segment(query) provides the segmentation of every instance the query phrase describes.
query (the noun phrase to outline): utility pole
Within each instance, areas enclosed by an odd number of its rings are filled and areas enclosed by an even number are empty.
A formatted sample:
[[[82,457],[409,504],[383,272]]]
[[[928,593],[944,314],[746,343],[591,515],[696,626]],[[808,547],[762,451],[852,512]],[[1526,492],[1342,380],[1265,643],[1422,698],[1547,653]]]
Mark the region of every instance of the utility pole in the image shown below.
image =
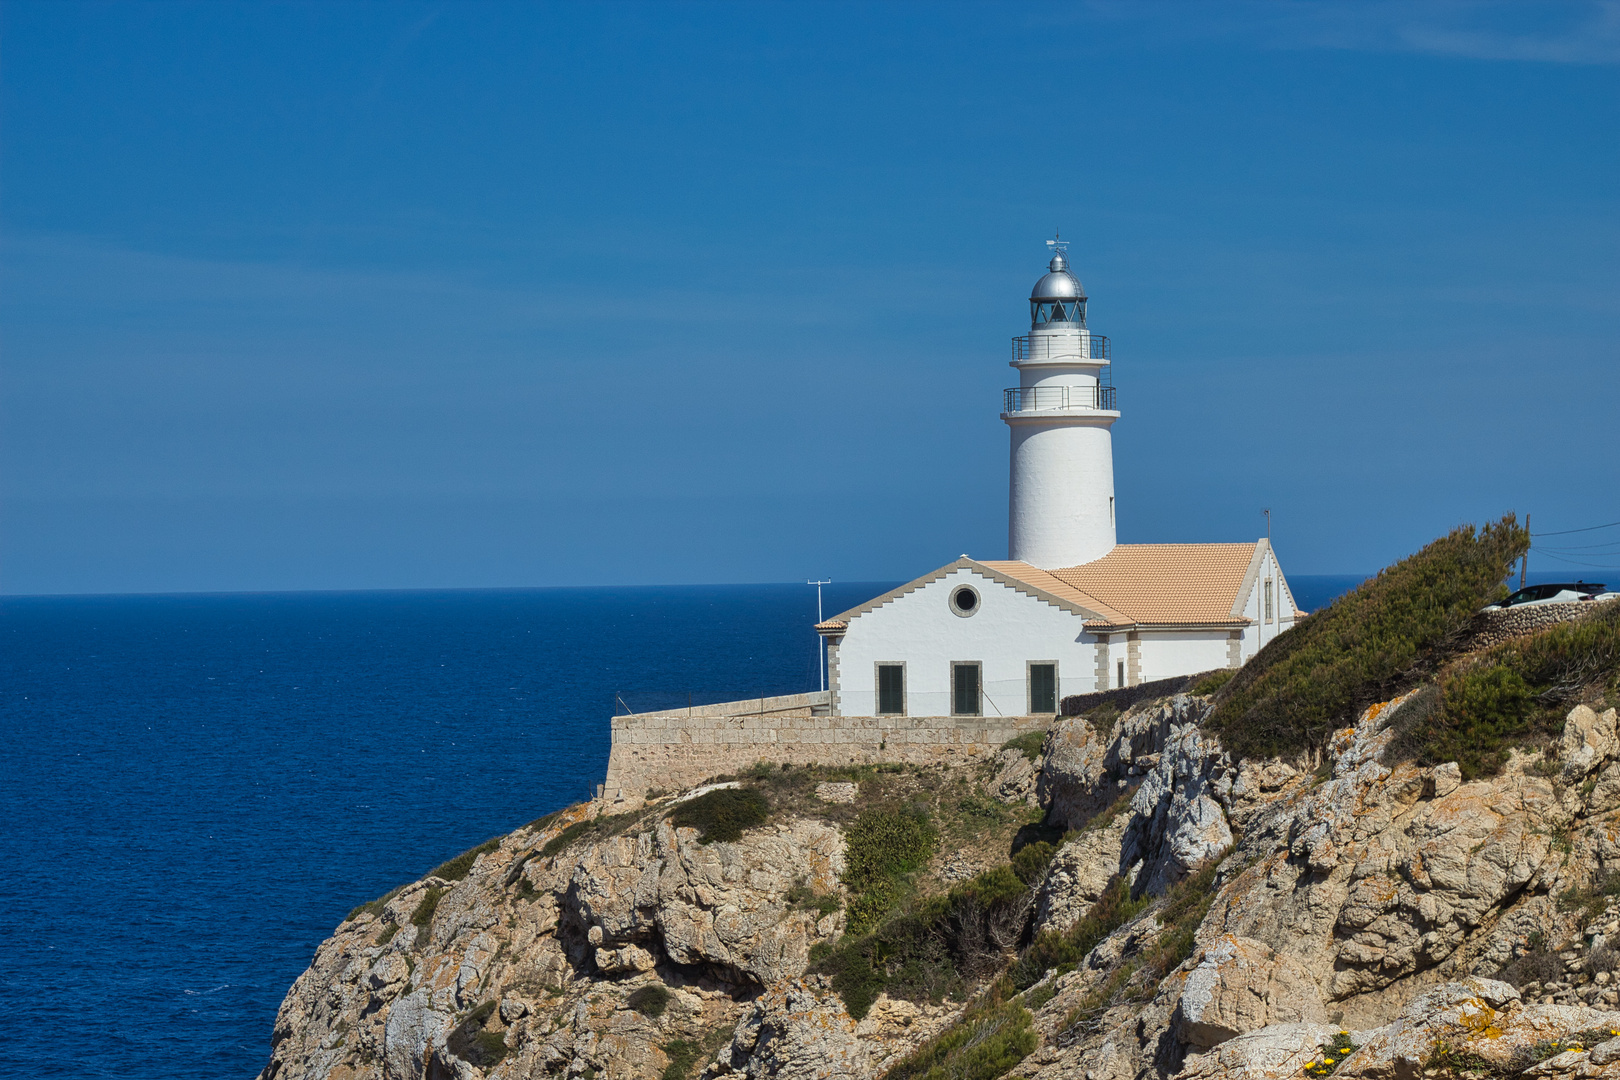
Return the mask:
[[[818,631],[818,656],[820,676],[820,688],[821,692],[826,692],[826,681],[825,640]],[[817,589],[817,618],[818,624],[824,620],[822,605],[822,586],[832,583],[830,579],[822,580],[807,581],[807,584],[815,585]]]
[[[1529,542],[1527,539],[1527,549],[1521,561],[1521,571],[1519,583],[1519,588],[1524,589],[1526,580]],[[1525,526],[1528,538],[1530,525],[1530,514],[1526,513]]]

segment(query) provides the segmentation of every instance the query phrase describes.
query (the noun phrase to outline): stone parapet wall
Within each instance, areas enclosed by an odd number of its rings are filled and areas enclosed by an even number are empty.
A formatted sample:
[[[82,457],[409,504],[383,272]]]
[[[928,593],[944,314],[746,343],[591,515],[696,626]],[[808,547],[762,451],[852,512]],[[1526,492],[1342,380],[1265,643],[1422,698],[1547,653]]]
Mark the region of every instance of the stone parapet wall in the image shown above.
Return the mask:
[[[1053,721],[1051,716],[969,717],[841,717],[783,714],[711,716],[679,714],[622,715],[612,720],[612,745],[603,794],[608,803],[639,803],[649,790],[671,791],[693,786],[712,777],[744,771],[759,762],[832,765],[897,763],[957,765],[994,754],[1007,740],[1031,731],[1045,731]]]
[[[1512,638],[1538,631],[1559,623],[1571,621],[1620,605],[1620,599],[1596,602],[1587,601],[1515,607],[1500,611],[1481,612],[1470,627],[1464,650],[1471,651],[1490,647]]]

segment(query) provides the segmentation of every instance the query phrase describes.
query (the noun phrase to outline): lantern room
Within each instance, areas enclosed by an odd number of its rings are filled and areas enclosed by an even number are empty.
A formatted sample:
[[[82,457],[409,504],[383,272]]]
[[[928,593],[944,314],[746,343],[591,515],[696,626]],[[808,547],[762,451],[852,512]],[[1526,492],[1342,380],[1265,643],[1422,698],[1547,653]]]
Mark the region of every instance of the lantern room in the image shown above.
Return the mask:
[[[1058,249],[1049,263],[1048,273],[1037,282],[1030,297],[1032,321],[1032,329],[1050,328],[1077,329],[1085,326],[1086,298],[1082,284],[1071,273],[1064,253]]]

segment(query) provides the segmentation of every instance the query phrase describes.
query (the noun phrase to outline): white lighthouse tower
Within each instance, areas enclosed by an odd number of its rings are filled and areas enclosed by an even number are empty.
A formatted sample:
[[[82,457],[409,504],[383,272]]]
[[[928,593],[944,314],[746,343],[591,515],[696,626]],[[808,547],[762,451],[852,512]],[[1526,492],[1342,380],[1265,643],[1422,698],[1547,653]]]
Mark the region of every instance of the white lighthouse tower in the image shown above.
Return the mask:
[[[1049,272],[1036,283],[1030,298],[1032,322],[1030,334],[1013,338],[1011,366],[1019,371],[1020,386],[1005,390],[1002,418],[1010,427],[1009,559],[1046,569],[1075,566],[1102,558],[1116,545],[1111,426],[1119,416],[1110,372],[1108,338],[1092,334],[1086,326],[1086,296],[1081,282],[1070,272],[1063,241],[1053,240]]]

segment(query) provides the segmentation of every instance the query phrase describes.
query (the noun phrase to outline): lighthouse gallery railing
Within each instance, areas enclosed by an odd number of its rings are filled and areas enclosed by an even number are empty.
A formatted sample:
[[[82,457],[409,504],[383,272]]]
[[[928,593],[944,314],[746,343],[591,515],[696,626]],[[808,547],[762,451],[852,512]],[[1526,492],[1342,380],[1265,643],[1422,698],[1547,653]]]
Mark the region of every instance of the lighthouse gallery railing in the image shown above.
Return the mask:
[[[1084,356],[1072,338],[1068,339],[1029,335],[1012,337],[1012,358],[1014,362],[1072,359],[1109,361],[1111,357],[1110,343],[1106,336],[1092,334],[1084,340],[1088,343]]]
[[[1004,413],[1065,410],[1116,410],[1115,388],[1111,386],[1059,386],[1020,387],[1004,389]]]

